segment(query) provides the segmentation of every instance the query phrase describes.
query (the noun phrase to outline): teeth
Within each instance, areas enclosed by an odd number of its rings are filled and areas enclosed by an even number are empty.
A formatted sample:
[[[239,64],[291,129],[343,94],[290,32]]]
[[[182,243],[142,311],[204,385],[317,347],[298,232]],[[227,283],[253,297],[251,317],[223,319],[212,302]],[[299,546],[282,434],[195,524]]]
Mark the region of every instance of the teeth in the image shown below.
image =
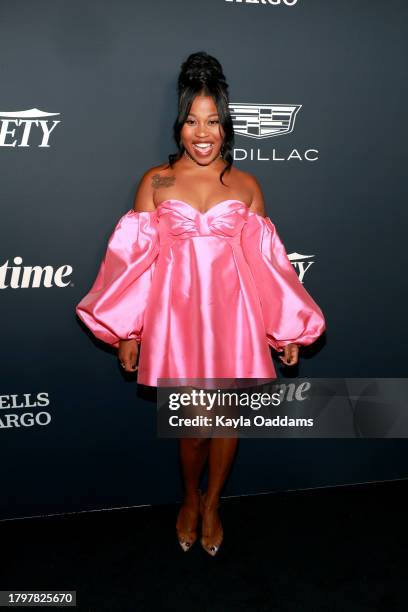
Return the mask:
[[[202,143],[198,144],[194,144],[194,146],[196,146],[200,148],[207,148],[213,144],[210,143]]]

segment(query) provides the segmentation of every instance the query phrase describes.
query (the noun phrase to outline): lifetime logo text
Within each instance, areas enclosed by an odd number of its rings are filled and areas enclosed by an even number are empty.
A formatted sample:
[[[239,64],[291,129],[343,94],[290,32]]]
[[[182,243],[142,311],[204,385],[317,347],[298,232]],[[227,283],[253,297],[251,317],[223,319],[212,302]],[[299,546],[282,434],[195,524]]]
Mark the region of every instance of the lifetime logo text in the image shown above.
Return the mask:
[[[65,287],[69,285],[70,281],[68,277],[73,273],[73,267],[67,264],[55,269],[51,265],[42,266],[21,266],[23,261],[21,257],[17,256],[13,261],[15,265],[10,267],[8,259],[0,268],[0,289],[38,288],[41,287],[50,288],[54,286],[61,287]]]

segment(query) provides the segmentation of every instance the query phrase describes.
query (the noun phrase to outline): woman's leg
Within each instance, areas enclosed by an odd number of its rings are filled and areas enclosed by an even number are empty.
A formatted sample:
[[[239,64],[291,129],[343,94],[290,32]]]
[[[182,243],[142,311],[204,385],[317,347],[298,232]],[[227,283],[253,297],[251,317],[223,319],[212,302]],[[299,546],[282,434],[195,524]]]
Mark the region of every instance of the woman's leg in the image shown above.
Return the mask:
[[[202,508],[203,518],[203,536],[208,542],[209,547],[217,541],[219,545],[222,537],[222,527],[217,510],[220,494],[229,472],[237,447],[238,439],[233,437],[225,438],[215,438],[200,437],[196,438],[183,438],[179,439],[181,465],[185,491],[185,496],[177,520],[177,528],[179,532],[183,532],[185,542],[194,542],[195,534],[200,507],[199,483],[201,474],[207,460],[209,469],[208,488]],[[195,416],[193,413],[186,416]],[[193,534],[188,538],[189,532]]]
[[[236,453],[238,438],[211,438],[209,452],[209,472],[208,487],[206,497],[207,505],[217,506],[221,492],[228,475],[232,462]]]
[[[231,425],[228,430],[231,435],[225,438],[211,437],[209,452],[209,476],[208,487],[206,495],[206,505],[216,507],[224,484],[226,480],[237,449],[238,438],[234,435],[236,432]],[[227,418],[233,418],[237,416],[236,411],[236,406],[225,401],[222,396],[214,402],[213,409]],[[235,384],[236,379],[226,379],[222,379],[221,389],[233,389]],[[217,431],[216,426],[213,431]]]
[[[187,550],[195,541],[200,508],[200,497],[198,488],[201,474],[208,456],[209,448],[209,438],[183,438],[179,440],[180,458],[185,492],[183,502],[178,514],[176,526],[178,533],[180,543],[183,549]]]
[[[179,442],[181,466],[185,491],[185,497],[195,499],[199,485],[201,474],[208,456],[210,439],[208,438],[181,438]]]
[[[185,490],[185,503],[191,501],[195,504],[198,496],[198,490],[201,474],[208,456],[210,439],[206,435],[206,430],[199,427],[196,430],[200,437],[194,437],[180,438],[180,454],[181,466]],[[192,405],[183,407],[182,417],[193,418],[197,416],[201,416],[203,412],[203,403],[198,407]],[[182,390],[186,393],[191,393],[196,387],[187,386]]]
[[[203,543],[208,552],[214,556],[222,542],[223,530],[218,511],[219,499],[223,486],[226,480],[237,449],[238,438],[212,438],[210,441],[209,458],[209,473],[208,488],[201,505],[202,519],[202,537]]]

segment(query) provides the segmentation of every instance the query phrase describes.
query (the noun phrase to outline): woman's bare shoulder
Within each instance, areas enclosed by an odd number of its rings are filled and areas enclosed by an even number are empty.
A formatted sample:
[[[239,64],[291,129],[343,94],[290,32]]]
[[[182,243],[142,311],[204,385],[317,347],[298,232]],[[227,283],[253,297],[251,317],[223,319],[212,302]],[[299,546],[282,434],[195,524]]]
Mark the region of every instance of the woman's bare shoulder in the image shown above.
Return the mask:
[[[237,193],[241,193],[246,195],[242,199],[248,203],[249,210],[265,217],[264,200],[262,190],[258,180],[255,175],[243,170],[237,168],[232,166],[231,178],[233,182],[233,187]]]
[[[233,166],[233,171],[235,175],[236,179],[241,181],[243,185],[251,187],[253,187],[253,183],[257,181],[256,176],[248,172],[237,168]]]
[[[134,201],[133,209],[136,211],[154,211],[156,208],[154,196],[156,189],[165,182],[169,175],[168,173],[169,165],[165,163],[148,168],[141,177],[137,186]]]
[[[260,183],[255,175],[245,171],[239,170],[241,174],[241,179],[243,184],[250,195],[250,211],[254,212],[261,216],[265,216],[265,204],[263,192]]]
[[[246,190],[252,191],[254,187],[254,182],[256,182],[256,177],[248,172],[232,166],[229,175],[234,182],[235,187],[241,188],[245,191]]]
[[[141,178],[141,181],[154,183],[154,180],[160,177],[165,177],[173,172],[169,164],[164,162],[163,164],[157,165],[147,169]]]

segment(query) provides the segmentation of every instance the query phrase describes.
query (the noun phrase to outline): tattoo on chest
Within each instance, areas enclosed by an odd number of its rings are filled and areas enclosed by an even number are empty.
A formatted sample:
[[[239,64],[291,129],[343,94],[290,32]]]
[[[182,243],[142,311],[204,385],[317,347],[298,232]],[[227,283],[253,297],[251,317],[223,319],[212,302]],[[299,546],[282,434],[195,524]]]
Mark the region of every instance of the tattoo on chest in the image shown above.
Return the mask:
[[[161,176],[160,174],[156,174],[152,176],[152,186],[155,190],[156,189],[164,187],[169,187],[174,185],[175,181],[175,176],[171,176],[167,177],[165,176]]]

